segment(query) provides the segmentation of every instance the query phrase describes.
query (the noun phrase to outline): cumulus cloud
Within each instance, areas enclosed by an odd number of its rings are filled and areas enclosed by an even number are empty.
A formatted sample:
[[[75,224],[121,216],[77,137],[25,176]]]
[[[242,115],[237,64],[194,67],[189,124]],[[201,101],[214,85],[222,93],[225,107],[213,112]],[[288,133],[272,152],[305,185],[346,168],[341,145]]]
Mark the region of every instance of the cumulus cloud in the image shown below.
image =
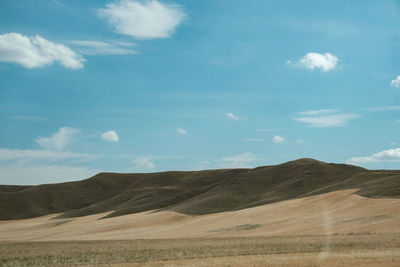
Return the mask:
[[[281,136],[277,135],[273,137],[273,143],[281,143],[285,141],[285,138]]]
[[[81,40],[69,41],[75,48],[78,52],[84,55],[123,55],[134,54],[138,53],[133,48],[136,47],[136,43],[126,42],[106,42]]]
[[[232,113],[226,113],[226,116],[231,119],[236,120],[241,120],[244,119]]]
[[[256,160],[255,155],[249,152],[245,152],[245,153],[227,157],[220,159],[220,166],[224,168],[245,168],[247,167]]]
[[[54,62],[58,62],[63,66],[70,69],[79,69],[83,67],[84,58],[80,55],[68,47],[62,44],[49,41],[38,35],[30,37],[31,36],[25,36],[18,33],[8,33],[0,35],[0,61],[19,64],[27,68],[35,68],[53,64]]]
[[[346,113],[330,114],[332,113],[336,113],[340,110],[328,109],[322,109],[318,110],[308,111],[298,113],[305,116],[294,118],[294,120],[307,124],[312,127],[342,127],[347,124],[349,120],[355,119],[360,116],[356,114]]]
[[[162,3],[156,0],[145,0],[141,1],[127,0],[121,0],[108,3],[105,8],[98,11],[98,15],[109,23],[114,29],[118,33],[130,36],[139,39],[167,38],[173,34],[176,28],[183,20],[186,16],[182,9],[179,5],[171,3]]]
[[[182,135],[186,135],[188,133],[187,130],[180,128],[179,129],[178,127],[177,132]]]
[[[393,86],[399,88],[400,88],[400,76],[397,76],[397,78],[391,81],[391,86]]]
[[[326,53],[324,54],[309,52],[311,53],[307,53],[303,58],[302,57],[298,63],[299,66],[309,69],[320,69],[323,71],[327,71],[335,69],[337,65],[338,59],[338,58],[330,53]],[[291,61],[287,61],[287,64],[292,64]]]
[[[65,148],[70,142],[73,136],[77,134],[80,130],[68,127],[61,127],[58,132],[49,137],[39,137],[35,140],[38,144],[44,148],[51,150],[61,150]]]
[[[109,142],[117,142],[119,141],[119,137],[115,130],[110,130],[106,132],[105,132],[101,135],[101,139]]]
[[[150,157],[140,157],[133,160],[132,163],[133,164],[135,168],[140,169],[154,169],[156,167],[154,163],[152,161]]]
[[[400,147],[398,148],[390,149],[379,152],[374,154],[370,156],[360,157],[356,157],[350,158],[350,159],[346,161],[351,164],[374,163],[379,162],[400,162]]]

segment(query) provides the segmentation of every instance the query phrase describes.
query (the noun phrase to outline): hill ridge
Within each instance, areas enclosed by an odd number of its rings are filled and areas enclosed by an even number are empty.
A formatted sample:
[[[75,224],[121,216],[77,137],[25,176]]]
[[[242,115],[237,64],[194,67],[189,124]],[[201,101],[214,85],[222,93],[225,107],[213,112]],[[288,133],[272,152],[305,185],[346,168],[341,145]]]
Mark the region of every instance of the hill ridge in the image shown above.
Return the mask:
[[[343,164],[327,163],[309,158],[303,158],[276,165],[262,166],[254,168],[208,170],[194,171],[171,171],[151,173],[121,173],[103,172],[86,179],[80,181],[32,186],[12,186],[0,185],[0,220],[20,219],[34,217],[54,213],[62,213],[59,217],[76,217],[105,212],[111,212],[106,217],[112,217],[149,210],[169,210],[194,215],[238,210],[281,201],[315,195],[345,189],[357,189],[356,194],[368,197],[383,197],[400,198],[400,171],[370,170],[355,166]]]

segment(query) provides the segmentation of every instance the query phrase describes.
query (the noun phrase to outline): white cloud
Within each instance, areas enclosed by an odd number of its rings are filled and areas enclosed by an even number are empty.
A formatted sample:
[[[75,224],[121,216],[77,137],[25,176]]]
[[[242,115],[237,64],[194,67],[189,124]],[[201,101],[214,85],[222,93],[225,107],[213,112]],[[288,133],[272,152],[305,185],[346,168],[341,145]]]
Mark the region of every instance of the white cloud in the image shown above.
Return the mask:
[[[77,129],[72,128],[68,127],[61,127],[58,132],[49,137],[37,137],[35,141],[41,146],[47,149],[52,150],[61,150],[65,148],[70,142],[72,137],[80,131]]]
[[[232,113],[226,113],[226,116],[231,119],[236,120],[241,120],[244,119]]]
[[[281,143],[285,141],[285,138],[281,136],[277,135],[273,137],[273,143]]]
[[[152,162],[150,157],[139,157],[132,161],[133,164],[135,168],[140,169],[153,169],[155,168],[155,164]]]
[[[400,147],[396,148],[382,151],[374,154],[370,156],[362,157],[356,157],[350,158],[350,159],[346,161],[351,164],[369,163],[382,162],[400,162]]]
[[[338,59],[338,58],[330,53],[321,54],[317,53],[309,52],[311,53],[307,53],[304,57],[300,59],[299,64],[301,66],[310,69],[314,69],[318,68],[324,71],[327,71],[335,69],[337,65]]]
[[[360,116],[356,114],[347,113],[331,114],[330,113],[335,113],[340,110],[328,109],[319,109],[321,110],[317,110],[302,112],[298,113],[302,115],[308,115],[301,117],[295,118],[294,120],[305,123],[312,127],[342,127],[347,124],[349,120],[354,119]],[[329,114],[331,115],[325,115]]]
[[[400,88],[400,76],[397,76],[397,78],[391,81],[391,86],[393,86],[399,88]]]
[[[244,168],[249,167],[249,164],[254,163],[255,159],[256,161],[254,154],[253,154],[249,152],[245,152],[245,153],[227,157],[220,159],[220,166],[223,168]]]
[[[182,135],[186,135],[188,132],[185,130],[181,128],[179,128],[178,127],[177,132]]]
[[[17,164],[14,164],[6,166],[0,166],[0,184],[30,185],[32,184],[55,183],[63,182],[68,181],[85,179],[90,177],[100,172],[99,170],[82,167],[61,166],[57,165],[43,166],[29,166]]]
[[[98,15],[109,23],[118,33],[130,36],[139,39],[168,38],[173,34],[176,28],[183,20],[186,16],[181,7],[178,5],[170,3],[162,3],[156,0],[132,1],[134,0],[121,0],[106,4],[106,8],[98,10]]]
[[[308,116],[311,115],[322,115],[334,113],[339,111],[336,109],[320,109],[318,110],[313,110],[301,112],[299,114]]]
[[[119,141],[119,137],[115,130],[110,130],[106,132],[105,132],[101,135],[101,139],[109,142],[117,142]]]
[[[262,142],[265,140],[258,138],[245,138],[242,140],[246,141],[251,142]]]
[[[121,55],[136,54],[137,52],[132,48],[136,47],[136,43],[126,42],[107,42],[80,40],[77,40],[68,42],[76,47],[76,50],[80,53],[84,55]]]
[[[58,62],[64,67],[72,69],[79,69],[83,67],[84,58],[80,55],[68,47],[62,44],[49,41],[38,35],[31,37],[22,35],[18,33],[8,33],[0,35],[0,61],[19,64],[27,68],[35,68],[53,64],[54,62]]]

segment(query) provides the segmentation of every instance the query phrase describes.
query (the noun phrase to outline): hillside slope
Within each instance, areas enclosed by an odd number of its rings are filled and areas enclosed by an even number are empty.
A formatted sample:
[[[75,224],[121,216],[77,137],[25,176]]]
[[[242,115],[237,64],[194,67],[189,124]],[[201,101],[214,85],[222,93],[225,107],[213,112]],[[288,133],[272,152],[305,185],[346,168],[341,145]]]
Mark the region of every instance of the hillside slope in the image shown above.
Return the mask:
[[[346,189],[357,189],[356,194],[368,197],[381,197],[400,198],[400,171],[368,170],[350,165],[338,164],[330,164],[310,159],[301,159],[277,165],[261,167],[250,169],[237,169],[182,172],[168,172],[141,174],[131,174],[101,173],[83,181],[35,186],[0,186],[0,220],[29,218],[54,213],[63,213],[58,217],[76,217],[112,211],[105,217],[113,217],[121,215],[159,209],[175,211],[180,213],[192,215],[238,210],[291,199],[298,198]]]

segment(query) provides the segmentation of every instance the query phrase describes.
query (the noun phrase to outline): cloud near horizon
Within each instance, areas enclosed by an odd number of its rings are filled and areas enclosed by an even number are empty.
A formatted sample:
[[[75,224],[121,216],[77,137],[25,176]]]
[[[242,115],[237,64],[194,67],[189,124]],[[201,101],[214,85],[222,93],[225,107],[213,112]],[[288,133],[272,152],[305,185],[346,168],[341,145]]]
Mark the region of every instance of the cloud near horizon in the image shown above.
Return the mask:
[[[57,62],[66,68],[75,70],[83,68],[83,63],[85,60],[82,56],[74,51],[70,48],[62,44],[49,41],[38,35],[32,36],[32,37],[23,35],[19,33],[8,33],[0,35],[0,62],[15,63],[23,66],[26,68],[34,68],[47,66]]]
[[[183,20],[186,16],[181,6],[173,3],[162,3],[156,0],[135,1],[133,0],[121,0],[106,4],[106,7],[98,10],[98,16],[106,20],[114,29],[118,33],[130,36],[139,39],[169,38],[174,33],[176,28]]]
[[[67,181],[80,180],[88,178],[102,171],[101,170],[88,168],[84,167],[68,166],[57,165],[39,166],[35,166],[16,164],[5,166],[0,167],[0,184],[27,185],[32,185],[50,183],[56,183],[65,182],[67,177]]]
[[[139,157],[133,160],[132,163],[134,165],[135,169],[146,169],[150,170],[155,168],[156,167],[154,163],[153,162],[150,157],[144,156],[143,157]]]
[[[224,157],[219,160],[220,162],[220,167],[225,168],[245,168],[250,167],[250,164],[255,162],[254,161],[256,160],[255,155],[249,152],[227,157]]]
[[[370,156],[360,157],[353,157],[345,161],[351,164],[373,163],[382,162],[400,162],[400,147],[398,148],[390,149],[381,151]]]

